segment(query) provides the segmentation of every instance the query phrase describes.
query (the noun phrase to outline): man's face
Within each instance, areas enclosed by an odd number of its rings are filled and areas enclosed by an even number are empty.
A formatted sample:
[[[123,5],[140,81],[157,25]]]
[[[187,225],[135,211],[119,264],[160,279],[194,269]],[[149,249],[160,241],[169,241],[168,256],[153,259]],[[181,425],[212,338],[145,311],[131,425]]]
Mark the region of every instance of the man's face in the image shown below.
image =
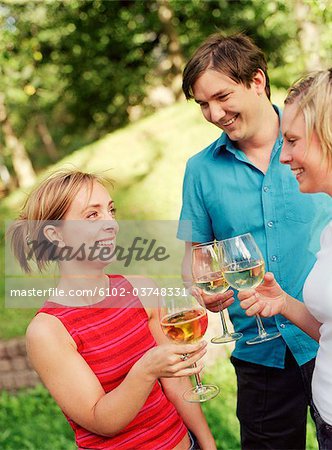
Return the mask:
[[[265,78],[262,72],[258,71],[249,88],[242,84],[237,83],[223,73],[208,68],[195,82],[193,88],[193,92],[195,100],[200,106],[205,119],[223,130],[229,137],[233,141],[239,142],[254,138],[256,134],[262,125],[259,118],[262,106],[261,99],[264,94],[265,84]]]

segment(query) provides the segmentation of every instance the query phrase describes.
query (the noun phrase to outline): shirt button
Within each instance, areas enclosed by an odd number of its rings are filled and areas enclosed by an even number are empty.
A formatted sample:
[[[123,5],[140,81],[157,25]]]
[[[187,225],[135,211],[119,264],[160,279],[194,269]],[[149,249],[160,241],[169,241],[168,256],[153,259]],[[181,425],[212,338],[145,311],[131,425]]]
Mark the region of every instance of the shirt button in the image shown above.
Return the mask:
[[[284,328],[283,329],[287,326],[283,323],[281,323],[280,326],[280,328]]]
[[[272,228],[274,226],[274,222],[272,221],[270,221],[267,223],[268,227]]]
[[[263,188],[264,192],[268,192],[269,191],[269,187],[268,186],[264,186]]]
[[[278,259],[276,255],[272,255],[270,259],[272,259],[270,260],[274,262],[277,261],[277,259]]]

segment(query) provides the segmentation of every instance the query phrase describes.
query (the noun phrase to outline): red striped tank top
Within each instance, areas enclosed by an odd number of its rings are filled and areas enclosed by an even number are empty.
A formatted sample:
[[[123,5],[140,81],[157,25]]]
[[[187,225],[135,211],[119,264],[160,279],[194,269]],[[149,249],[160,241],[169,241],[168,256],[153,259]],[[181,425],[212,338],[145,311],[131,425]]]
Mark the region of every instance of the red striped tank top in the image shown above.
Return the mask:
[[[132,294],[132,287],[128,280],[121,276],[110,276],[110,288],[116,288],[117,293],[126,293],[121,298],[107,297],[93,306],[77,307],[66,307],[49,301],[38,311],[56,316],[63,324],[76,343],[78,351],[98,378],[106,393],[112,391],[122,382],[133,365],[150,349],[157,345],[149,330],[147,314],[139,299]],[[135,418],[124,429],[114,436],[108,437],[97,435],[85,429],[66,416],[75,434],[76,442],[79,449],[156,450],[171,450],[181,441],[188,431],[173,405],[165,396],[159,382],[156,382],[144,405]]]

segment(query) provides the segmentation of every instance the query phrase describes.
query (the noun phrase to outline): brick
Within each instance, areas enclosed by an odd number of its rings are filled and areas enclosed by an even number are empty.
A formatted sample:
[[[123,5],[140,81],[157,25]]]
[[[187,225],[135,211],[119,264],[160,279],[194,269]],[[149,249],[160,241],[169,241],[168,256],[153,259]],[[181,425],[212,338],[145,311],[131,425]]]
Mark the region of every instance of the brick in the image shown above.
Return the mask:
[[[26,357],[26,364],[28,369],[34,370],[30,361],[28,357]]]
[[[19,355],[22,356],[26,357],[27,354],[26,349],[26,342],[24,337],[21,338],[17,340],[19,341],[17,342]]]
[[[20,388],[28,387],[30,384],[29,385],[30,379],[30,373],[27,371],[20,371],[22,372],[18,372],[14,373],[14,384],[15,388],[19,389]]]
[[[6,357],[5,343],[0,341],[0,360],[1,360]]]
[[[15,383],[13,375],[10,371],[9,373],[3,374],[1,378],[3,388],[7,390],[11,390],[11,389],[15,388]]]
[[[8,341],[6,344],[6,353],[7,355],[10,359],[15,357],[20,355],[20,351],[18,343],[18,342],[15,338],[14,340]]]
[[[0,341],[0,391],[4,389],[9,391],[16,392],[17,390],[22,388],[33,387],[42,382],[41,381],[37,373],[32,368],[26,353],[25,338],[23,337],[10,340],[11,341]]]
[[[2,359],[4,360],[0,360],[0,373],[7,372],[11,370],[11,364],[9,360],[7,359]]]
[[[13,370],[18,371],[26,370],[28,367],[26,359],[22,356],[19,356],[11,360],[11,365],[13,369]]]

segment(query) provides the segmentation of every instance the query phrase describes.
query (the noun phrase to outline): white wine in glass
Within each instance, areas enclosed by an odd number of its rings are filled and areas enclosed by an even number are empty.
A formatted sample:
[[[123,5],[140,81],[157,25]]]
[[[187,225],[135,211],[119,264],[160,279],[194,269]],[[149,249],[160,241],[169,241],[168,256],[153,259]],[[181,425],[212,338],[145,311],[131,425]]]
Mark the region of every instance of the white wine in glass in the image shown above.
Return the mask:
[[[257,287],[263,280],[265,272],[265,266],[263,257],[255,241],[250,233],[219,241],[222,251],[222,264],[224,276],[230,286],[239,291]],[[246,341],[247,344],[252,345],[269,341],[281,336],[280,332],[272,333],[267,333],[260,317],[257,313],[256,318],[258,329],[258,335],[252,339]]]
[[[192,247],[192,274],[195,285],[204,291],[208,295],[220,293],[224,293],[229,287],[229,283],[227,282],[221,269],[221,263],[220,254],[221,248],[215,240],[211,242],[199,244]],[[219,304],[219,311],[222,329],[222,335],[211,338],[211,343],[220,344],[236,341],[243,337],[242,333],[235,332],[231,333],[228,328],[223,310]]]
[[[243,290],[257,287],[263,280],[265,272],[265,265],[263,261],[257,262],[257,265],[252,266],[250,262],[248,268],[248,262],[244,261],[237,264],[237,271],[229,270],[225,270],[225,276],[231,286],[238,290]]]
[[[169,296],[164,296],[159,298],[159,314],[161,327],[165,335],[171,340],[176,343],[194,343],[200,340],[205,334],[208,324],[207,314],[204,303],[200,294],[197,289],[193,288],[191,293],[187,292],[186,295],[173,297]],[[204,402],[217,396],[220,390],[217,386],[209,384],[209,385],[202,384],[199,373],[195,375],[196,386],[184,393],[183,397],[186,401],[195,403],[198,402]],[[187,356],[183,355],[184,359]]]

